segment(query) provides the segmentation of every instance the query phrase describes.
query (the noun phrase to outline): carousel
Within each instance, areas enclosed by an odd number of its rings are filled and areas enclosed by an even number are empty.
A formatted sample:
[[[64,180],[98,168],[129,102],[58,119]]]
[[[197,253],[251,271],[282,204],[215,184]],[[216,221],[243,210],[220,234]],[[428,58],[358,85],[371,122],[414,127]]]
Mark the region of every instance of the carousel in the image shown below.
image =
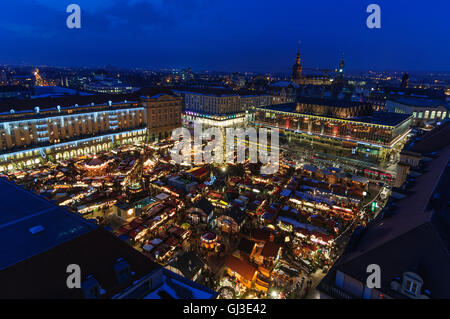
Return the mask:
[[[202,247],[207,248],[205,249],[213,250],[216,248],[217,242],[217,235],[211,232],[207,232],[201,236],[201,243]]]
[[[96,176],[103,175],[105,172],[108,166],[108,162],[106,162],[97,157],[95,157],[89,161],[84,163],[81,167],[86,173],[89,176]]]

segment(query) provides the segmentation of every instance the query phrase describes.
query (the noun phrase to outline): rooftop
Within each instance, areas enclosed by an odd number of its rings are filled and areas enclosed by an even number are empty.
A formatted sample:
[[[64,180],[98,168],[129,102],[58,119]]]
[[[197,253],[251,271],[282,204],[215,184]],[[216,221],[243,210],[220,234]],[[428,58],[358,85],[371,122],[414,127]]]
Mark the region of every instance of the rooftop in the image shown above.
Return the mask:
[[[163,269],[163,283],[143,298],[144,299],[214,299],[217,297],[217,293],[211,290],[174,273]]]
[[[163,93],[170,95],[174,95],[173,91],[164,87],[159,88],[143,88],[133,93],[125,94],[106,94],[84,95],[73,95],[62,97],[54,97],[56,98],[49,97],[33,99],[6,99],[0,101],[0,113],[9,112],[13,108],[16,112],[21,111],[27,111],[34,112],[34,107],[40,107],[41,111],[48,109],[56,108],[58,105],[62,108],[69,107],[73,107],[76,103],[80,106],[90,106],[92,102],[96,105],[106,104],[110,101],[113,103],[118,103],[126,101],[139,101],[142,95],[150,97]]]
[[[180,94],[186,93],[202,95],[214,96],[218,97],[235,96],[259,96],[266,95],[268,94],[262,91],[242,90],[221,89],[215,88],[202,88],[180,87],[176,87],[173,91]]]
[[[445,107],[449,109],[450,109],[450,104],[447,102],[442,100],[434,99],[421,98],[407,97],[398,97],[400,98],[396,98],[392,99],[392,101],[405,105],[416,107],[425,107],[429,108],[440,107]]]
[[[65,242],[92,231],[96,226],[48,201],[8,181],[0,179],[0,199],[2,203],[2,209],[0,213],[0,241],[7,244],[1,245],[0,252],[0,270],[26,259],[50,249]]]

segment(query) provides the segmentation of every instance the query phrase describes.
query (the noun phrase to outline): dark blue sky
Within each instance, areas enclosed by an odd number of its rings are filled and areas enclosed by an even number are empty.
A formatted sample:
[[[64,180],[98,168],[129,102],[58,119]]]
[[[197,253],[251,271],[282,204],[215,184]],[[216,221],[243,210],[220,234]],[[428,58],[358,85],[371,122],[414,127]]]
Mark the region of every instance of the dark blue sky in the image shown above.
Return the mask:
[[[249,71],[288,72],[294,61],[298,40],[302,40],[302,58],[304,67],[334,68],[340,60],[341,51],[345,52],[347,68],[355,70],[370,70],[450,71],[450,0],[444,0],[270,0],[37,0],[12,0],[0,2],[0,64],[15,64],[19,63],[78,66],[100,66],[109,64],[121,67],[134,67],[157,68],[190,66],[195,70]],[[66,6],[71,3],[80,4],[82,11],[81,29],[67,29],[65,22],[67,17]],[[366,24],[366,6],[375,2],[381,6],[381,29],[367,29]]]

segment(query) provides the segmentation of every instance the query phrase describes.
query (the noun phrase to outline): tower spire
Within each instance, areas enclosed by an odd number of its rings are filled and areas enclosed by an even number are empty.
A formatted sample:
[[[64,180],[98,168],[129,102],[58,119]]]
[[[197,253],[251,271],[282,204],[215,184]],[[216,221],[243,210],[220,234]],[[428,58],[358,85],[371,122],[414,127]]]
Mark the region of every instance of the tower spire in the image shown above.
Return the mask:
[[[298,46],[296,59],[296,63],[293,65],[292,70],[292,81],[295,83],[299,84],[302,77],[302,68],[300,54],[300,39],[298,42]]]

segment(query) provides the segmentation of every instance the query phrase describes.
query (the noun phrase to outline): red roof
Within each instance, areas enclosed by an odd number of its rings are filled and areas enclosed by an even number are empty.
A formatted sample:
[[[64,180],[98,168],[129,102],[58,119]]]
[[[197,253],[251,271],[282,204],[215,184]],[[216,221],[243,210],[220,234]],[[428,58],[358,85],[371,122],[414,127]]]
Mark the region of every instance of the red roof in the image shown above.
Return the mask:
[[[225,266],[229,268],[234,272],[238,273],[241,276],[247,280],[252,280],[257,268],[249,262],[245,261],[233,256],[234,255],[229,255],[228,257],[227,255],[225,262]]]
[[[200,167],[202,168],[199,168],[190,172],[194,177],[198,178],[205,174],[206,174],[210,171],[204,167]]]
[[[166,241],[166,245],[170,247],[175,246],[178,244],[178,240],[174,237],[172,236]]]
[[[310,231],[306,229],[298,227],[297,228],[296,226],[295,231],[300,233],[306,236],[309,236],[310,235]]]
[[[272,232],[268,229],[256,229],[251,232],[251,238],[257,241],[269,241],[271,233]]]
[[[281,247],[281,246],[276,244],[272,242],[266,242],[263,249],[261,255],[267,258],[275,258],[277,255]]]
[[[129,227],[135,228],[139,226],[143,223],[143,220],[139,218],[136,218],[132,221],[131,221],[129,225],[131,226]]]

